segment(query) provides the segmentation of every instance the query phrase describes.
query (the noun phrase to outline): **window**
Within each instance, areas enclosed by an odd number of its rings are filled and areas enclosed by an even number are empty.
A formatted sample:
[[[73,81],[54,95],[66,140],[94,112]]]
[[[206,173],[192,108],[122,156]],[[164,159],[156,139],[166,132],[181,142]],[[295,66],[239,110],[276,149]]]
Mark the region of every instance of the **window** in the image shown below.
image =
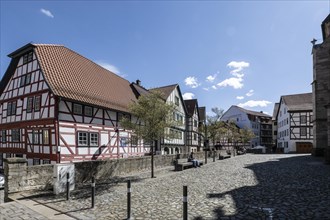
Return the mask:
[[[28,74],[21,76],[20,87],[22,87],[31,83],[31,73],[28,73]]]
[[[175,96],[175,103],[178,107],[179,105],[179,97]]]
[[[75,104],[74,102],[73,107],[73,113],[75,114],[82,115],[82,105],[78,104]]]
[[[300,115],[300,120],[301,124],[306,124],[307,122],[307,116],[305,115]]]
[[[50,160],[48,159],[44,159],[43,162],[43,164],[50,164]]]
[[[32,51],[28,53],[24,55],[23,56],[23,64],[25,64],[33,60],[33,52]]]
[[[38,130],[34,130],[32,134],[32,140],[33,144],[39,144],[39,131]]]
[[[86,132],[78,132],[78,146],[87,146],[88,144],[88,133]]]
[[[40,159],[33,159],[33,165],[40,165]]]
[[[307,136],[307,128],[305,127],[301,127],[300,130],[300,136]]]
[[[2,143],[6,143],[6,130],[2,130],[1,133],[1,137],[2,135],[1,139]]]
[[[9,102],[7,106],[7,115],[9,116],[11,115],[15,115],[16,113],[16,103],[17,105],[16,101],[12,101],[14,102]]]
[[[12,129],[11,133],[12,132],[11,136],[12,134],[12,142],[19,142],[20,140],[20,130],[18,129]]]
[[[198,140],[197,139],[197,136],[194,132],[194,141]]]
[[[198,125],[197,120],[194,120],[194,127],[197,127]]]
[[[49,130],[43,130],[43,143],[44,145],[48,145],[50,141],[49,140]]]
[[[288,148],[288,142],[284,142],[284,147],[287,148]]]
[[[137,146],[139,141],[137,136],[136,135],[132,135],[131,138],[131,146],[134,147],[132,146],[136,147]]]
[[[128,141],[128,138],[126,137],[120,137],[120,145],[121,147],[125,147],[129,145],[127,145]]]
[[[34,97],[29,97],[27,101],[27,110],[26,108],[27,113],[31,113],[32,111],[33,105],[33,101]]]
[[[90,146],[98,146],[98,133],[90,133],[89,136],[90,136],[89,141],[90,139]]]
[[[93,114],[93,108],[89,106],[85,106],[84,109],[84,114],[87,116],[92,116]]]
[[[42,96],[36,96],[35,99],[34,107],[34,111],[36,112],[40,111],[41,97]]]

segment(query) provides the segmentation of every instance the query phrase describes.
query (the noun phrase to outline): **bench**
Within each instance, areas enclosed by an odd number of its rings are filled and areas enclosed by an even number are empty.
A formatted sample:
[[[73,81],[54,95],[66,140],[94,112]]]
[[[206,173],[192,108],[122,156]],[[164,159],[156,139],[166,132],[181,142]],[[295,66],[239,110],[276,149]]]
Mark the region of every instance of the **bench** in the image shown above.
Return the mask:
[[[182,158],[184,159],[177,159],[175,162],[175,171],[181,171],[185,168],[192,168],[193,166],[193,162],[189,162],[188,163],[187,158]],[[203,163],[202,161],[198,161],[200,162],[200,166],[204,164]]]
[[[219,155],[219,160],[221,160],[226,159],[231,157],[230,153],[229,155],[227,151],[228,150],[220,150]]]

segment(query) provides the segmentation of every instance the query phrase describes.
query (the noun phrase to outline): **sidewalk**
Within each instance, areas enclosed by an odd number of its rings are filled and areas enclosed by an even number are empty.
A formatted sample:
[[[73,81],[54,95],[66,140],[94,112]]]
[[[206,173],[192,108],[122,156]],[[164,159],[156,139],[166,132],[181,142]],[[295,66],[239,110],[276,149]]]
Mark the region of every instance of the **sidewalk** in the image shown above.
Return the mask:
[[[32,219],[33,220],[37,219],[42,220],[46,219],[59,220],[71,220],[76,219],[62,213],[61,212],[46,206],[35,201],[31,199],[25,199],[20,197],[23,195],[16,194],[11,198],[15,201],[0,204],[0,220],[28,220]]]

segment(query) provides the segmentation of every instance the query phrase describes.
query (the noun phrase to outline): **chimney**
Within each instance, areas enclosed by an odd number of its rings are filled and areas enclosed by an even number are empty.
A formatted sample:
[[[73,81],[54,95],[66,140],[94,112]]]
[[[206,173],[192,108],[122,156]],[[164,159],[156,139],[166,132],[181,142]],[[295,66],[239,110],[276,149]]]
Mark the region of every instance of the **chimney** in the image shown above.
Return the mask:
[[[138,78],[136,81],[136,84],[139,86],[141,86],[141,82]]]
[[[263,113],[263,111],[260,111],[260,113]]]

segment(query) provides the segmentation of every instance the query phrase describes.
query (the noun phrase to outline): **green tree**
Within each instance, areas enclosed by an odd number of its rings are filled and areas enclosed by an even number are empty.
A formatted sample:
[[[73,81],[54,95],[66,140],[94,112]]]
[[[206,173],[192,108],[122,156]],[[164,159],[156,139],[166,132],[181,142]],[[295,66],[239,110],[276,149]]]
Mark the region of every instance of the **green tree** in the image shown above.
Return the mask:
[[[247,128],[242,128],[240,134],[241,132],[241,139],[243,144],[245,145],[251,141],[251,139],[255,138],[256,136],[252,130]]]
[[[154,178],[154,144],[159,140],[163,138],[172,138],[170,132],[167,132],[168,128],[176,125],[177,124],[173,119],[173,113],[175,110],[175,105],[171,104],[167,104],[163,97],[161,93],[157,92],[151,92],[147,94],[140,96],[137,101],[132,103],[129,107],[129,111],[134,119],[134,120],[127,117],[122,118],[121,123],[122,127],[127,130],[132,130],[137,139],[142,140],[146,143],[150,143],[151,159],[151,177]]]
[[[212,111],[214,115],[212,116],[207,116],[206,135],[207,139],[211,139],[213,146],[215,145],[217,140],[219,140],[224,136],[222,135],[226,132],[224,126],[224,122],[220,121],[221,118],[224,112],[224,110],[217,107],[213,107],[215,108],[211,108],[211,112]]]

